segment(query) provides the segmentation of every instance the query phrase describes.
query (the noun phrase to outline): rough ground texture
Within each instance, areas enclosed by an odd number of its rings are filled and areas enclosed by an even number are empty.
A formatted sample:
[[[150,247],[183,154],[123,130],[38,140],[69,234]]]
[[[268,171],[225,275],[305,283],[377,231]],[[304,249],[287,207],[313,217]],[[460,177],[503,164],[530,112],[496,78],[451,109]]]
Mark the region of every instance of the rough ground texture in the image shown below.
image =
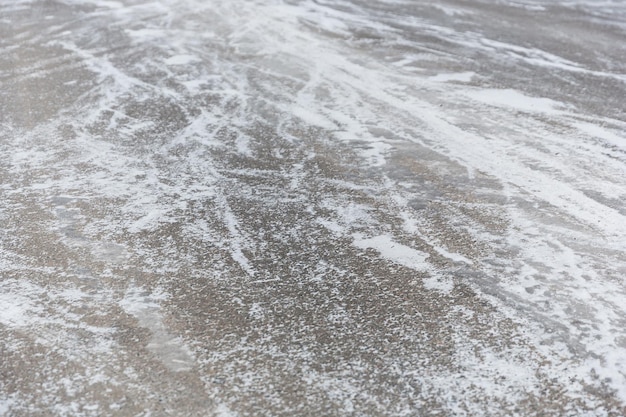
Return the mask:
[[[622,416],[626,414],[626,41],[626,6],[622,1],[450,0],[431,2],[392,0],[248,0],[208,1],[0,0],[0,416]]]

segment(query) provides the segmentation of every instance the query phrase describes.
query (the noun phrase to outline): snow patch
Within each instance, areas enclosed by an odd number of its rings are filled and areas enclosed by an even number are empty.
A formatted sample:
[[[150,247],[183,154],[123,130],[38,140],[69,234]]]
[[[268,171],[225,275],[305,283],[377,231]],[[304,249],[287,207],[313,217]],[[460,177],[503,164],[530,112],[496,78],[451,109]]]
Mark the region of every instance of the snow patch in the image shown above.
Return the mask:
[[[371,238],[365,238],[359,233],[353,234],[353,244],[360,249],[373,249],[379,252],[382,257],[396,263],[417,271],[424,271],[430,269],[430,265],[425,261],[429,256],[429,254],[412,248],[394,241],[391,236],[385,235],[376,236]]]
[[[530,97],[523,94],[516,90],[510,89],[484,89],[480,90],[468,90],[461,93],[472,99],[491,106],[502,107],[523,112],[536,113],[543,113],[556,114],[560,113],[556,108],[563,107],[562,103],[546,98],[542,98]]]
[[[438,74],[434,76],[428,77],[428,81],[441,82],[458,82],[467,83],[471,82],[476,75],[476,73],[472,72],[462,72],[460,73],[446,73]]]
[[[582,122],[576,122],[572,125],[585,134],[605,141],[607,145],[616,147],[622,149],[626,149],[626,135],[621,136],[603,127],[599,126],[595,124]]]
[[[180,55],[176,55],[169,58],[164,61],[168,65],[175,66],[186,65],[194,63],[201,62],[201,60],[198,56],[194,55],[186,54],[182,54]]]
[[[43,312],[43,307],[39,299],[42,289],[30,284],[26,281],[8,280],[0,282],[0,312],[0,323],[9,327],[23,327],[31,325],[38,321],[39,317]]]
[[[440,292],[444,294],[449,294],[454,287],[454,283],[450,278],[439,275],[434,275],[428,278],[424,278],[422,282],[424,287],[425,288],[432,291],[436,291]]]

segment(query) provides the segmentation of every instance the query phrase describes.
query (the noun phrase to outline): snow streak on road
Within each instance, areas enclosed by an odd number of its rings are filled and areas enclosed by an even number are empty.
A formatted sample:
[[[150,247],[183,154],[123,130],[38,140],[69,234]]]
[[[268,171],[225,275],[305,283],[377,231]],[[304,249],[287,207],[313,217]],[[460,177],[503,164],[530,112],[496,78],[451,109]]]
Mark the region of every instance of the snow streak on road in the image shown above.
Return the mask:
[[[248,0],[210,1],[0,0],[0,325],[0,415],[13,416],[208,416],[320,416],[324,415],[455,416],[620,416],[626,414],[626,175],[626,4],[617,1],[457,0],[426,2],[399,0]]]

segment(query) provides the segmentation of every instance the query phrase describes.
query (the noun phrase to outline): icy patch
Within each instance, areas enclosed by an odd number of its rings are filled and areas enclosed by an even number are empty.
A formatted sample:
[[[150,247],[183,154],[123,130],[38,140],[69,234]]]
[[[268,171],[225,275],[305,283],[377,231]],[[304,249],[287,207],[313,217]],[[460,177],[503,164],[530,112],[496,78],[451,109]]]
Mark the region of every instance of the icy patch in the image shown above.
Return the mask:
[[[91,252],[94,257],[99,260],[116,264],[121,264],[129,259],[130,255],[124,246],[115,243],[107,242],[96,242],[91,245]]]
[[[171,335],[163,322],[162,316],[160,312],[161,308],[159,302],[166,297],[158,293],[148,294],[136,288],[127,293],[126,297],[119,303],[128,314],[133,315],[138,321],[140,326],[149,329],[153,335],[146,347],[166,365],[171,370],[176,372],[187,371],[193,367],[195,360],[191,352],[179,337]]]
[[[51,201],[55,204],[55,213],[58,219],[59,230],[63,236],[63,240],[70,246],[76,247],[80,247],[88,249],[93,257],[99,261],[108,262],[115,264],[120,264],[128,260],[130,255],[125,246],[116,243],[103,241],[91,240],[81,232],[85,217],[80,212],[80,210],[66,207],[67,204],[75,200],[73,197],[61,196],[54,196]]]

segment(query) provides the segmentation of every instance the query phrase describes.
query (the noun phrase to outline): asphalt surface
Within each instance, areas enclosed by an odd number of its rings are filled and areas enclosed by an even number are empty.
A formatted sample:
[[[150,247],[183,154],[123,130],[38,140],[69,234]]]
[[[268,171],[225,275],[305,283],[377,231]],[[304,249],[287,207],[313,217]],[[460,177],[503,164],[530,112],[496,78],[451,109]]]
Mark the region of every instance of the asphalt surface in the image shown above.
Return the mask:
[[[626,107],[626,5],[617,1],[446,0],[441,2],[329,0],[211,1],[0,0],[0,416],[622,416],[626,414]]]

